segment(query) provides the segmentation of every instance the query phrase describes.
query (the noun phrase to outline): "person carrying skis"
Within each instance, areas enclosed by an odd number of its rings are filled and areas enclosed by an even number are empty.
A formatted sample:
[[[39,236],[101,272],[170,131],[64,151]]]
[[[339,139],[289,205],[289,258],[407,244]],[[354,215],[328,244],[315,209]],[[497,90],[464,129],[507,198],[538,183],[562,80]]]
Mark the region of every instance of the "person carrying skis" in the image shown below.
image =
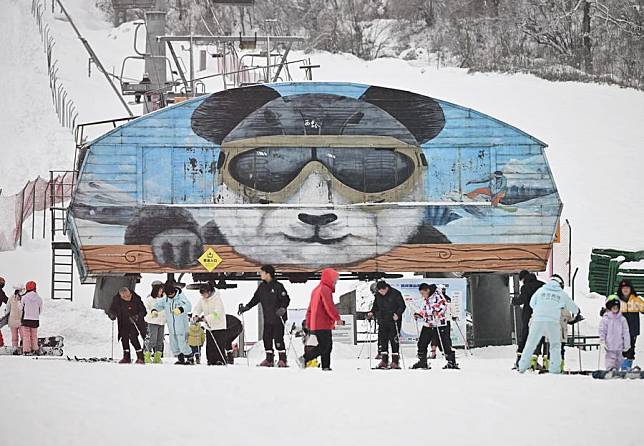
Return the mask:
[[[152,362],[159,365],[162,361],[164,347],[164,336],[166,320],[163,314],[157,315],[157,317],[152,317],[151,313],[153,306],[157,299],[163,297],[163,283],[160,281],[154,281],[152,284],[152,289],[150,294],[144,302],[147,312],[147,314],[144,319],[147,324],[147,335],[145,341],[144,361],[146,364]],[[154,356],[152,359],[152,353]]]
[[[381,358],[380,363],[375,368],[382,369],[391,368],[400,370],[399,357],[400,342],[399,337],[402,321],[402,316],[406,307],[402,294],[397,290],[389,286],[389,284],[383,280],[376,283],[376,292],[372,308],[367,314],[367,319],[370,320],[375,316],[378,323],[378,347]],[[391,344],[392,358],[391,366],[389,365],[389,344]]]
[[[279,355],[278,367],[287,367],[287,357],[284,339],[285,323],[287,319],[287,310],[290,300],[287,292],[282,284],[275,279],[275,268],[271,265],[262,265],[259,273],[261,281],[251,301],[246,305],[240,304],[238,313],[241,314],[248,311],[258,304],[261,304],[263,315],[263,334],[262,334],[266,357],[259,365],[263,367],[274,367],[274,356],[273,343]]]
[[[606,310],[600,322],[599,329],[600,342],[605,351],[605,366],[606,370],[619,370],[622,366],[624,359],[623,354],[628,351],[631,345],[631,340],[629,326],[627,320],[620,312],[620,298],[616,295],[610,295],[607,299],[605,305]]]
[[[517,347],[517,355],[514,368],[518,368],[518,363],[525,345],[528,336],[530,319],[532,315],[532,309],[530,306],[530,301],[535,292],[546,283],[539,280],[535,274],[523,269],[518,275],[521,283],[520,293],[512,298],[511,304],[515,306],[521,306],[521,335],[518,340]],[[531,356],[531,366],[536,369],[538,361],[538,355]],[[542,339],[537,348],[537,352],[542,352],[545,339]]]
[[[2,306],[2,304],[8,304],[9,299],[4,290],[5,283],[5,279],[2,277],[0,277],[0,309]],[[1,329],[0,331],[0,347],[4,346],[4,340]]]
[[[189,300],[181,293],[181,289],[172,282],[166,282],[163,287],[165,296],[157,299],[153,306],[151,313],[152,318],[158,317],[160,310],[164,312],[169,333],[171,350],[177,358],[176,364],[181,365],[188,364],[187,359],[191,358],[192,350],[187,342],[187,336],[189,324],[188,314],[192,311],[192,306]]]
[[[139,337],[144,341],[147,333],[147,329],[144,319],[146,315],[146,309],[140,297],[132,290],[123,286],[113,298],[112,304],[107,312],[108,317],[112,320],[117,320],[118,330],[118,339],[121,341],[123,350],[123,357],[119,362],[120,364],[131,363],[130,344],[134,347],[137,357],[136,364],[144,364],[144,356]]]
[[[199,290],[201,297],[194,308],[193,315],[197,321],[204,322],[207,328],[206,339],[206,356],[208,365],[223,365],[227,362],[224,354],[226,342],[226,324],[227,320],[224,305],[219,291],[214,288],[209,282],[201,285]]]
[[[628,323],[630,335],[630,346],[624,354],[625,358],[622,368],[627,371],[632,368],[635,357],[636,340],[640,333],[640,313],[644,312],[644,299],[637,294],[630,280],[622,280],[619,285],[617,295],[621,302],[620,309],[623,315],[626,319]]]
[[[42,299],[36,291],[36,283],[33,281],[28,281],[25,285],[26,292],[21,299],[21,303],[23,312],[22,315],[21,327],[23,347],[23,355],[39,354],[40,349],[38,343],[38,334],[39,320],[43,305]]]
[[[321,359],[322,369],[326,371],[331,371],[332,331],[337,325],[344,325],[344,324],[333,302],[333,294],[339,276],[338,272],[331,268],[326,268],[322,270],[320,282],[316,288],[312,291],[310,300],[306,315],[305,326],[317,337],[317,345],[310,349],[306,350],[303,356],[298,359],[299,364],[303,368],[313,360],[319,356]]]
[[[433,284],[421,283],[418,288],[422,298],[422,304],[418,311],[414,312],[414,319],[422,321],[423,325],[418,342],[418,362],[411,367],[414,369],[426,369],[430,368],[427,359],[427,350],[432,338],[438,339],[447,360],[447,364],[443,367],[446,369],[459,369],[455,359],[455,353],[452,347],[450,332],[447,313],[448,307],[448,303],[443,293]]]
[[[518,371],[523,374],[529,367],[531,357],[541,338],[545,336],[548,340],[550,346],[549,363],[548,369],[550,373],[561,373],[561,309],[567,309],[571,314],[576,315],[572,322],[581,318],[580,310],[564,290],[564,280],[556,274],[551,277],[550,281],[536,291],[529,302],[533,312],[530,324],[528,337],[520,359]]]

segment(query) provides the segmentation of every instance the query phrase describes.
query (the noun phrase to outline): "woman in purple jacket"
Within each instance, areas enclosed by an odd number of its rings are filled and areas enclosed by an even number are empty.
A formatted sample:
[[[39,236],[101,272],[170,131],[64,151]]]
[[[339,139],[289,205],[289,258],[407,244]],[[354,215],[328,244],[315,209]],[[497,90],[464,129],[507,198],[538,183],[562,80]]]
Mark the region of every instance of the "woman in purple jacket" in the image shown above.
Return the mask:
[[[599,332],[600,340],[605,349],[605,366],[607,370],[617,370],[621,368],[623,360],[623,352],[627,351],[630,347],[630,338],[629,327],[626,319],[620,312],[620,300],[616,295],[612,295],[607,298],[605,306],[607,310],[602,317],[599,328]]]

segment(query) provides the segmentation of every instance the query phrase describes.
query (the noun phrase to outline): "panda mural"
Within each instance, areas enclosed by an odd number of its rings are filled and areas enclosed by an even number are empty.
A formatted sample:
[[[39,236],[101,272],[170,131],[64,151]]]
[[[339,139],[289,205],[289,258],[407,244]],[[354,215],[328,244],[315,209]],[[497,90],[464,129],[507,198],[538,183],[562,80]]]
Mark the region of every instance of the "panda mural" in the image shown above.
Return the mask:
[[[371,87],[357,98],[323,93],[308,93],[282,96],[272,87],[258,86],[253,88],[231,90],[210,96],[192,113],[191,124],[196,134],[220,146],[219,165],[220,185],[214,202],[237,207],[222,207],[206,212],[161,208],[144,209],[138,218],[127,227],[125,244],[150,244],[160,265],[183,267],[194,263],[203,251],[203,245],[230,245],[241,255],[258,263],[291,264],[313,269],[328,265],[347,265],[382,254],[404,243],[449,243],[448,239],[432,226],[423,224],[425,209],[421,207],[346,206],[359,203],[419,202],[425,200],[423,185],[426,163],[419,146],[438,134],[445,125],[441,107],[432,99],[404,91],[392,97],[390,90]]]
[[[347,271],[451,271],[538,269],[546,263],[561,205],[544,153],[545,144],[508,125],[478,112],[411,92],[380,87],[346,83],[303,82],[252,86],[213,93],[139,118],[90,143],[70,209],[70,236],[88,275],[111,272],[199,271],[198,259],[208,246],[214,246],[224,260],[219,271],[253,271],[258,264],[274,263],[286,271],[316,271],[328,265]]]

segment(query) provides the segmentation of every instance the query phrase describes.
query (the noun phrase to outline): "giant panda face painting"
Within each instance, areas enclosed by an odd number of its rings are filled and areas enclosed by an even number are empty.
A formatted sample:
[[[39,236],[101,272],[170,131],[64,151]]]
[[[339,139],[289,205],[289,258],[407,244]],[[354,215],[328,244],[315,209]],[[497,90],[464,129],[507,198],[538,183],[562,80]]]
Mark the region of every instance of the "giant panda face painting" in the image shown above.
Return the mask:
[[[414,237],[422,226],[424,208],[416,206],[386,207],[386,203],[412,203],[424,200],[424,160],[419,145],[439,132],[445,122],[441,109],[432,99],[407,93],[371,87],[360,98],[310,93],[283,97],[267,87],[236,90],[237,98],[214,95],[194,111],[192,126],[197,134],[221,146],[217,203],[230,206],[218,207],[207,226],[216,227],[215,233],[244,257],[259,263],[289,264],[314,268],[329,265],[347,265],[385,253]],[[425,243],[443,243],[448,241],[436,231],[436,238]],[[203,236],[206,242],[217,242],[210,237],[207,227]],[[235,123],[234,116],[244,117]]]

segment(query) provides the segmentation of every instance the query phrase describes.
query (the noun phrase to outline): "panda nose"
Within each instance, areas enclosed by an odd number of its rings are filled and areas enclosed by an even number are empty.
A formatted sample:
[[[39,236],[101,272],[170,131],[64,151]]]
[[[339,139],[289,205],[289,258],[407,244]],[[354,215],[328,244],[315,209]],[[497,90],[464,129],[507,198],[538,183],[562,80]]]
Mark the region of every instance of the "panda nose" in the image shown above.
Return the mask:
[[[315,226],[321,226],[329,224],[337,220],[337,215],[333,214],[314,215],[303,213],[298,214],[298,219],[304,223]]]

